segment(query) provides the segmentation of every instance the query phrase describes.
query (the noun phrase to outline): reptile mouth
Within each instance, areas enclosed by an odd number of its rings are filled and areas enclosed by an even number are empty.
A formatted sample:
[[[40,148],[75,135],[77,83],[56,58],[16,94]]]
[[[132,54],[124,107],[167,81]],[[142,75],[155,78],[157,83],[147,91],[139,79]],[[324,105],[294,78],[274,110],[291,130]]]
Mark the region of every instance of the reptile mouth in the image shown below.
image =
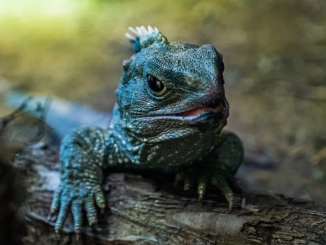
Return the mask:
[[[206,106],[198,106],[186,111],[176,113],[152,115],[153,116],[163,118],[179,119],[186,120],[190,120],[190,121],[203,119],[205,121],[206,116],[212,115],[215,117],[222,119],[227,119],[229,114],[229,107],[227,101],[223,101],[223,102],[220,101]]]
[[[224,103],[220,102],[219,102],[209,106],[202,106],[196,107],[190,110],[176,114],[174,115],[176,116],[187,117],[191,117],[195,118],[200,116],[201,114],[210,112],[213,113],[219,114],[219,113],[223,114],[223,118],[224,117],[229,115],[225,115],[226,113]]]

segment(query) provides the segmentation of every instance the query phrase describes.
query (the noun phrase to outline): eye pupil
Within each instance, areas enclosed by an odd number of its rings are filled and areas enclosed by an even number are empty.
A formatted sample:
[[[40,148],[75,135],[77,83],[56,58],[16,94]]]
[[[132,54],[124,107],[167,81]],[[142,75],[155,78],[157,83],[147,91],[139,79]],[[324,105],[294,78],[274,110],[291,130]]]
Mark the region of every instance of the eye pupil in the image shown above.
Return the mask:
[[[164,89],[164,85],[163,82],[162,82],[153,76],[151,75],[147,75],[147,80],[149,88],[153,91],[157,93],[163,90]]]

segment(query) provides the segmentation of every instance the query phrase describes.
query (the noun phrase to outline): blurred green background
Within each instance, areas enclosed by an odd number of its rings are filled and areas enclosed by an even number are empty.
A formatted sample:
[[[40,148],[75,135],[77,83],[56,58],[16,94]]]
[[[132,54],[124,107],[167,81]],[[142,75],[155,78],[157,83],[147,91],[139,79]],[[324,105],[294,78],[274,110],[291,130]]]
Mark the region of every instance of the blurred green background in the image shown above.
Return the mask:
[[[122,69],[122,61],[130,57],[132,50],[124,35],[129,26],[149,25],[158,27],[169,40],[190,42],[201,45],[211,43],[223,54],[226,68],[225,75],[227,96],[231,106],[231,114],[228,127],[239,134],[245,143],[249,158],[248,163],[239,172],[239,176],[249,190],[270,190],[293,197],[313,199],[319,203],[326,204],[326,182],[324,174],[326,170],[326,6],[325,0],[286,1],[276,0],[219,0],[205,1],[183,0],[177,1],[119,0],[0,0],[0,89],[4,90],[8,85],[17,90],[33,93],[52,95],[89,105],[99,110],[110,111],[115,101],[114,91],[118,84]]]

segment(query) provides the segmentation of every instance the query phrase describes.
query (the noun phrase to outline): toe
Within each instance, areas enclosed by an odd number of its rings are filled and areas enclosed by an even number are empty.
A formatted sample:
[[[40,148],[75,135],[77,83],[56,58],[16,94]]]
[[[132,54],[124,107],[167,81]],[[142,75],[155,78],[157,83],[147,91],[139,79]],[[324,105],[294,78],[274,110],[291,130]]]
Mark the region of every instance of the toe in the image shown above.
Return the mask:
[[[175,187],[178,183],[179,182],[184,181],[184,190],[187,191],[191,189],[196,179],[196,172],[192,169],[188,170],[183,171],[176,176],[175,183]]]
[[[102,210],[105,209],[106,205],[105,204],[105,200],[102,190],[99,188],[100,189],[96,190],[94,195],[97,206]]]
[[[191,180],[190,179],[186,179],[184,183],[184,191],[187,191],[191,189],[193,185]]]
[[[82,224],[82,210],[83,202],[79,199],[75,199],[72,204],[72,210],[74,221],[74,229],[76,233],[80,233]]]
[[[93,195],[90,195],[86,198],[85,207],[87,214],[87,218],[90,226],[92,226],[98,223],[97,219],[97,215],[94,200]]]
[[[61,203],[60,211],[56,222],[55,228],[55,232],[57,233],[62,230],[63,226],[64,223],[67,215],[69,204],[70,206],[70,200],[63,200]]]
[[[231,212],[231,210],[233,206],[233,200],[234,196],[233,192],[228,183],[226,179],[223,177],[219,175],[217,176],[215,176],[212,181],[212,184],[216,186],[221,190],[224,195],[226,199],[229,203],[229,209]]]
[[[54,194],[53,199],[51,206],[51,212],[50,210],[51,214],[52,214],[57,212],[60,206],[61,192],[62,194],[61,188],[60,188],[56,190]]]
[[[199,201],[202,201],[203,198],[205,193],[206,193],[207,183],[208,182],[204,179],[200,179],[198,183],[198,187]]]
[[[177,174],[175,178],[174,185],[176,188],[178,186],[179,182],[180,182],[184,179],[183,178],[181,174]]]

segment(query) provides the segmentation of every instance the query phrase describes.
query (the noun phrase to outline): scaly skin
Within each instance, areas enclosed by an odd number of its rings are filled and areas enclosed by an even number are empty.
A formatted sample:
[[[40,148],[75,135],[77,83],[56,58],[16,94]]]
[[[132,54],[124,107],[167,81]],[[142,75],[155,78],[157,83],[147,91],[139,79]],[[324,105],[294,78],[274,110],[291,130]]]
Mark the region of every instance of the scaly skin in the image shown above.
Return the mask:
[[[82,222],[82,208],[86,209],[89,225],[97,224],[96,205],[102,209],[106,207],[101,185],[103,178],[103,170],[107,168],[132,169],[151,169],[173,174],[177,174],[176,183],[183,181],[185,190],[189,189],[194,183],[198,183],[199,199],[203,197],[207,185],[212,184],[218,186],[224,194],[232,209],[233,194],[228,182],[235,174],[243,159],[243,149],[241,141],[235,134],[228,132],[221,132],[227,122],[229,106],[225,96],[223,74],[224,67],[222,57],[212,45],[205,45],[201,47],[187,43],[170,42],[156,29],[140,27],[135,29],[129,28],[136,36],[127,35],[133,45],[135,52],[131,59],[123,62],[124,71],[119,87],[116,92],[117,98],[117,103],[108,129],[92,128],[83,128],[76,130],[64,138],[60,149],[61,169],[61,183],[55,195],[51,208],[52,212],[59,212],[54,231],[59,232],[62,228],[68,211],[71,206],[73,212],[75,232],[80,233]]]

